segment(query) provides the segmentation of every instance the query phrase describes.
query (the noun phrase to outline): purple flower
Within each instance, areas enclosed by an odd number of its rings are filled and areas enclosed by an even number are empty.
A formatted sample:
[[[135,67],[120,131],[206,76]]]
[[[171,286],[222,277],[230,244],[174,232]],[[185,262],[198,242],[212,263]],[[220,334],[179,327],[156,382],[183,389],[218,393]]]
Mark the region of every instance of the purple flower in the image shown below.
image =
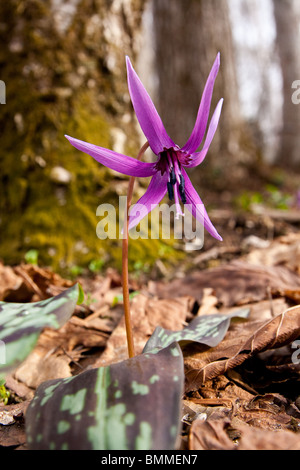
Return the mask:
[[[183,215],[180,204],[180,200],[190,211],[194,217],[200,221],[212,236],[219,240],[223,240],[210,220],[203,204],[184,168],[193,168],[202,163],[207,153],[217,128],[224,99],[220,100],[210,122],[202,150],[197,151],[203,140],[206,131],[214,85],[220,66],[220,54],[218,54],[207,81],[200,104],[194,128],[189,139],[183,147],[176,145],[167,133],[159,115],[152,101],[131,64],[130,59],[126,57],[129,91],[136,116],[153,152],[158,157],[155,163],[141,162],[131,157],[66,136],[70,143],[78,149],[90,155],[101,164],[126,175],[137,177],[152,177],[147,190],[137,203],[144,210],[136,211],[131,211],[129,221],[129,229],[134,227],[152,210],[159,204],[168,192],[169,199],[175,201],[177,217]]]

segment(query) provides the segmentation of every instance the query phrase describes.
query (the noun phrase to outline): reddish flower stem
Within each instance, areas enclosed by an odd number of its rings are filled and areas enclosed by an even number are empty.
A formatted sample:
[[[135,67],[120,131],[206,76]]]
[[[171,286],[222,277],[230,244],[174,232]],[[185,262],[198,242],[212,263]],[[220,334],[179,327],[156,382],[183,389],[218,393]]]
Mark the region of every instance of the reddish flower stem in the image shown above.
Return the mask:
[[[129,236],[128,232],[129,210],[131,205],[135,180],[135,177],[130,177],[127,195],[127,204],[124,221],[123,239],[122,248],[122,273],[123,295],[123,302],[125,319],[125,323],[127,339],[128,352],[129,358],[135,357],[135,351],[133,337],[132,325],[130,311],[129,288],[128,261],[128,254]],[[146,142],[141,149],[138,155],[137,159],[140,160],[149,146],[149,142]]]

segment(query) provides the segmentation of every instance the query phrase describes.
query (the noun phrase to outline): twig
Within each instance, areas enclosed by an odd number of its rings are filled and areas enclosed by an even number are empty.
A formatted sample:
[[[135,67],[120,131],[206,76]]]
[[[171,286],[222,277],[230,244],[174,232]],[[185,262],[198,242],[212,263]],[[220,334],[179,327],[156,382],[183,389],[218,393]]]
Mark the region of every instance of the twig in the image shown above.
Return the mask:
[[[269,301],[270,307],[271,317],[274,318],[276,316],[274,310],[273,300],[271,287],[269,286],[267,286],[267,293]]]
[[[231,399],[223,398],[210,398],[212,399],[204,398],[199,398],[201,399],[193,398],[189,398],[193,403],[198,404],[205,406],[222,406],[231,407],[233,406],[233,402]]]
[[[43,293],[36,283],[33,280],[25,271],[21,266],[15,267],[15,272],[22,277],[29,288],[31,288],[34,292],[36,294],[40,297],[41,300],[43,300],[47,298]]]
[[[67,352],[63,346],[60,346],[60,347],[65,355],[78,367],[82,370],[84,369],[82,365],[77,361]]]

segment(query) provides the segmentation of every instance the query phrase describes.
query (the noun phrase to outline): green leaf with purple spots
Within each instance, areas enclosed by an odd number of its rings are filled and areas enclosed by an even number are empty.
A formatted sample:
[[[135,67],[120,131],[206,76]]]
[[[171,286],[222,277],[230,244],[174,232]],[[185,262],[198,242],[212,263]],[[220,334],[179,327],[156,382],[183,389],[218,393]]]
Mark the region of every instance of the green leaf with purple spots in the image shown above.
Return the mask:
[[[205,345],[209,347],[214,347],[222,341],[229,327],[230,323],[233,318],[247,318],[250,312],[249,308],[242,308],[230,314],[214,314],[199,316],[189,323],[187,327],[179,331],[175,331],[167,330],[161,327],[157,327],[145,346],[143,352],[148,352],[154,350],[159,350],[166,347],[173,342],[178,342],[182,347],[187,343],[194,342]]]
[[[88,370],[74,377],[46,382],[39,387],[26,412],[26,430],[28,447],[33,450],[63,449],[76,450],[171,450],[175,448],[180,429],[181,401],[184,382],[184,370],[182,353],[179,345],[175,343],[155,354],[147,353],[107,367]]]
[[[83,292],[80,284],[75,285],[56,296],[39,302],[29,303],[18,303],[0,302],[0,371],[1,375],[5,374],[14,369],[26,358],[35,346],[42,330],[46,327],[58,329],[69,320],[74,311],[76,304],[82,302],[83,298]]]

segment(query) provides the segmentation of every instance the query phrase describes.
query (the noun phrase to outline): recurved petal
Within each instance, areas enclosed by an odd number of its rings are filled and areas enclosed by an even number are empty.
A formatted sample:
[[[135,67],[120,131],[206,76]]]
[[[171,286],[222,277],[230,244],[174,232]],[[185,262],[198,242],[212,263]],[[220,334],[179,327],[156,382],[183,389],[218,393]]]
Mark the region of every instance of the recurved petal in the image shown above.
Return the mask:
[[[160,203],[166,194],[167,189],[168,176],[166,172],[163,176],[160,172],[157,172],[151,180],[146,192],[139,200],[131,209],[129,213],[129,221],[128,228],[129,230],[133,228],[147,215]]]
[[[207,154],[208,151],[213,139],[218,126],[223,104],[224,99],[221,99],[218,104],[212,117],[207,134],[203,148],[201,151],[190,155],[191,159],[188,164],[183,166],[190,168],[195,167],[202,163]]]
[[[173,148],[176,145],[174,143],[167,133],[160,117],[150,97],[132,66],[129,57],[126,57],[128,84],[129,91],[131,99],[137,118],[153,152],[157,155],[165,149]]]
[[[182,167],[182,174],[184,178],[185,182],[186,205],[185,205],[192,214],[199,222],[203,224],[206,230],[215,238],[220,241],[223,240],[210,220],[204,205],[195,189],[192,184],[185,170]]]
[[[71,137],[66,135],[66,137],[73,146],[79,150],[92,156],[95,160],[109,168],[123,174],[136,177],[146,177],[153,176],[156,172],[155,167],[154,169],[155,164],[151,163],[142,162],[131,157],[94,145]]]
[[[207,124],[210,109],[213,90],[216,78],[219,70],[220,64],[220,54],[219,52],[210,73],[203,93],[198,112],[195,125],[191,135],[187,142],[182,149],[184,151],[189,153],[193,153],[197,150],[201,143],[203,139],[205,132]]]

